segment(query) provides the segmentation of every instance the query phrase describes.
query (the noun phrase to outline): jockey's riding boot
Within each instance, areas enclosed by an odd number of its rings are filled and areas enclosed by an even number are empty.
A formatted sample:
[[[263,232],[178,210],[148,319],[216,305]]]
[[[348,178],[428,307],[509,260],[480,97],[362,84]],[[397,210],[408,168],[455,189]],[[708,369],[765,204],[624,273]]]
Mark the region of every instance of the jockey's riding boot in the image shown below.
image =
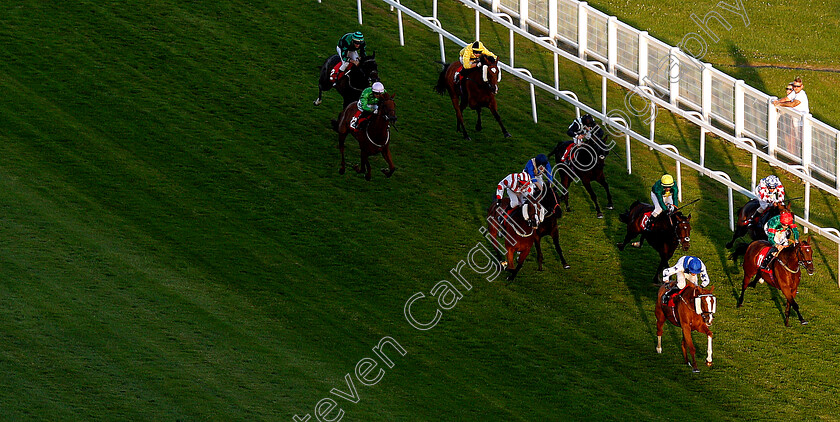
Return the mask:
[[[775,247],[770,249],[767,254],[764,258],[759,268],[761,270],[768,270],[769,265],[770,263],[773,259],[775,254],[776,249]]]
[[[671,297],[682,289],[675,285],[672,287],[663,295],[662,304],[666,304]]]

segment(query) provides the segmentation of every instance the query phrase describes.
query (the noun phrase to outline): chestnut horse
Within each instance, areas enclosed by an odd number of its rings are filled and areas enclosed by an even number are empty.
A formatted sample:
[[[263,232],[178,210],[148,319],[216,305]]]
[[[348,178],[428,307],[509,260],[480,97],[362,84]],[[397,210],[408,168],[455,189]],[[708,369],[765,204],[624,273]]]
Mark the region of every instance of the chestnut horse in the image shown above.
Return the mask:
[[[509,273],[507,280],[512,281],[518,273],[535,243],[539,251],[538,218],[539,211],[536,203],[528,200],[522,205],[527,205],[528,216],[526,220],[521,207],[506,211],[509,207],[510,202],[509,198],[504,198],[497,205],[496,201],[489,207],[487,216],[489,237],[494,247],[498,250],[503,250],[496,239],[500,232],[505,238],[506,261],[502,264]],[[514,269],[514,262],[517,251],[519,255],[518,261]],[[538,269],[542,271],[542,260],[538,259]],[[542,252],[538,252],[539,259]]]
[[[370,116],[363,129],[353,131],[349,125],[351,120],[357,110],[357,102],[351,102],[339,116],[338,120],[333,121],[334,129],[339,133],[339,147],[341,155],[341,162],[339,173],[344,175],[345,169],[345,140],[348,134],[352,133],[359,143],[361,156],[361,164],[352,166],[357,173],[365,173],[365,180],[371,180],[371,166],[369,160],[369,156],[380,152],[390,168],[381,170],[386,177],[390,177],[396,171],[390,152],[390,125],[396,123],[395,104],[391,94],[385,93],[379,103],[378,113]]]
[[[743,264],[744,276],[741,294],[736,305],[741,308],[744,298],[744,293],[747,287],[755,287],[760,278],[773,287],[780,290],[786,299],[785,316],[785,325],[789,327],[789,318],[791,307],[795,310],[802,326],[808,323],[802,316],[795,298],[797,293],[801,277],[801,271],[800,264],[803,264],[809,275],[813,275],[814,271],[812,259],[812,249],[808,239],[790,245],[782,250],[769,266],[772,272],[763,271],[759,269],[762,252],[765,247],[769,247],[770,243],[766,241],[755,241],[748,245],[742,244],[729,256],[737,263],[737,257],[743,255],[744,259]]]
[[[672,324],[681,328],[683,337],[682,342],[682,350],[685,362],[691,367],[693,372],[699,372],[696,363],[696,353],[691,334],[694,330],[707,335],[708,343],[706,362],[707,366],[712,367],[712,339],[713,335],[710,329],[716,309],[716,299],[713,294],[714,286],[707,290],[688,282],[686,288],[679,293],[672,296],[668,303],[662,304],[662,297],[671,287],[664,283],[659,290],[655,310],[655,314],[657,321],[657,343],[656,352],[662,354],[661,340],[663,331],[663,326],[666,320]],[[689,363],[688,354],[692,355]],[[674,306],[669,305],[673,302]]]
[[[463,111],[468,106],[472,109],[477,111],[476,131],[482,131],[481,116],[481,109],[485,107],[489,109],[500,126],[505,137],[512,136],[505,128],[497,111],[497,105],[495,96],[498,91],[498,83],[501,78],[501,71],[498,67],[497,60],[491,57],[482,56],[481,65],[476,68],[460,71],[463,76],[460,88],[456,86],[455,73],[461,66],[459,61],[445,65],[439,76],[437,84],[433,89],[440,94],[449,93],[456,115],[456,131],[463,131],[464,139],[470,140],[463,118]]]
[[[690,249],[691,215],[685,216],[679,211],[668,213],[664,212],[657,217],[648,217],[653,219],[650,224],[649,231],[643,231],[643,219],[649,218],[645,215],[653,210],[654,206],[636,200],[625,213],[619,214],[619,220],[627,225],[626,235],[622,243],[616,243],[621,252],[629,242],[641,233],[641,239],[631,245],[640,249],[645,239],[660,254],[660,261],[653,279],[654,284],[660,284],[662,271],[668,266],[668,262],[679,246],[685,251]]]
[[[769,219],[785,210],[790,211],[790,204],[780,203],[767,208],[764,213],[756,218],[752,218],[759,207],[759,200],[753,199],[737,210],[737,219],[736,228],[732,238],[725,246],[727,249],[731,249],[736,239],[748,234],[752,240],[768,240],[764,230],[764,226]]]
[[[338,92],[343,98],[343,107],[347,107],[352,102],[356,101],[360,98],[362,91],[368,87],[373,83],[379,81],[378,70],[374,51],[373,55],[360,58],[359,65],[351,67],[341,78],[336,81],[335,87]],[[333,88],[333,82],[330,81],[330,73],[340,60],[339,55],[333,55],[326,60],[320,69],[319,78],[319,91],[317,99],[313,102],[316,106],[320,105],[322,101],[322,93]]]
[[[538,238],[535,243],[537,251],[538,270],[542,272],[542,266],[544,258],[541,248],[541,240],[547,236],[551,236],[555,249],[559,256],[563,265],[564,269],[571,268],[564,256],[559,243],[559,238],[558,221],[562,215],[562,209],[559,203],[559,198],[557,194],[551,186],[547,184],[543,188],[545,193],[540,192],[538,195],[540,198],[539,202],[545,213],[540,222],[537,229],[537,234]]]

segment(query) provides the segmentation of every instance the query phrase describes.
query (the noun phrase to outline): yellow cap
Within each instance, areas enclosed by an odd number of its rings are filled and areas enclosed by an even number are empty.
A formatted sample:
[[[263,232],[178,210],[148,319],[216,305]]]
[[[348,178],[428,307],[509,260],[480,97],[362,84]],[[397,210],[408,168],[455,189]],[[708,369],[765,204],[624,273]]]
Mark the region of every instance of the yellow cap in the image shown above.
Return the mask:
[[[661,183],[663,187],[670,187],[674,185],[674,180],[672,176],[668,174],[666,174],[661,177]]]

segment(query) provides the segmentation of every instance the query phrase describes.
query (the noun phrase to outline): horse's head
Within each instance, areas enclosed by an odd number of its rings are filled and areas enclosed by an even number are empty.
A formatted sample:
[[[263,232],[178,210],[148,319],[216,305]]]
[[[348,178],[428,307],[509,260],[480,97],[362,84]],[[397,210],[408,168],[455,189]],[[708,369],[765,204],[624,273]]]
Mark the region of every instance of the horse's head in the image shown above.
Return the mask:
[[[690,223],[691,215],[685,216],[680,212],[677,212],[672,215],[672,224],[674,225],[675,235],[683,251],[688,251],[690,247],[690,239],[691,225]]]
[[[501,78],[501,71],[498,67],[498,63],[496,59],[488,56],[482,56],[481,62],[482,64],[482,78],[485,83],[487,83],[494,95],[498,92],[498,84]]]
[[[814,275],[814,268],[812,260],[812,249],[810,243],[810,238],[801,240],[796,246],[797,257],[798,261],[804,265],[809,275]]]
[[[360,62],[360,68],[363,73],[368,80],[368,84],[380,81],[378,74],[378,69],[377,64],[375,60],[375,51],[372,55],[363,57]]]
[[[394,100],[395,96],[388,93],[384,93],[379,103],[379,112],[380,116],[384,117],[387,122],[392,124],[397,122],[397,117],[395,111],[395,104]]]
[[[532,228],[537,228],[541,220],[540,215],[542,207],[540,206],[538,201],[535,201],[529,198],[522,206],[526,224]]]
[[[712,294],[715,286],[713,286],[707,290],[699,287],[697,287],[697,294],[694,298],[695,313],[701,316],[704,322],[707,326],[711,326],[713,321],[714,315],[716,311],[716,297]]]

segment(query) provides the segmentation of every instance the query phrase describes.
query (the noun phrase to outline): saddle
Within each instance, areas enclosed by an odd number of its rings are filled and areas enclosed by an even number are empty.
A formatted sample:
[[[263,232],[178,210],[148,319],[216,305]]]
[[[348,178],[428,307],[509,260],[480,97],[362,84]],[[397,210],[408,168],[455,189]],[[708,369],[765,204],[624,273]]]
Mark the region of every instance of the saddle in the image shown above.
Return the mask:
[[[572,141],[567,141],[561,144],[560,150],[564,152],[563,153],[560,159],[561,162],[565,162],[569,160],[572,156],[572,150],[576,147],[575,140],[570,140]]]
[[[339,80],[345,75],[349,72],[353,65],[354,64],[350,63],[345,71],[339,71],[342,64],[342,62],[340,59],[338,62],[331,70],[329,78],[330,78],[330,82],[335,83]]]
[[[651,218],[652,212],[653,211],[648,211],[642,214],[642,218],[637,221],[639,221],[639,225],[638,230],[641,231],[645,230],[646,227],[648,227],[649,222],[652,217]]]

